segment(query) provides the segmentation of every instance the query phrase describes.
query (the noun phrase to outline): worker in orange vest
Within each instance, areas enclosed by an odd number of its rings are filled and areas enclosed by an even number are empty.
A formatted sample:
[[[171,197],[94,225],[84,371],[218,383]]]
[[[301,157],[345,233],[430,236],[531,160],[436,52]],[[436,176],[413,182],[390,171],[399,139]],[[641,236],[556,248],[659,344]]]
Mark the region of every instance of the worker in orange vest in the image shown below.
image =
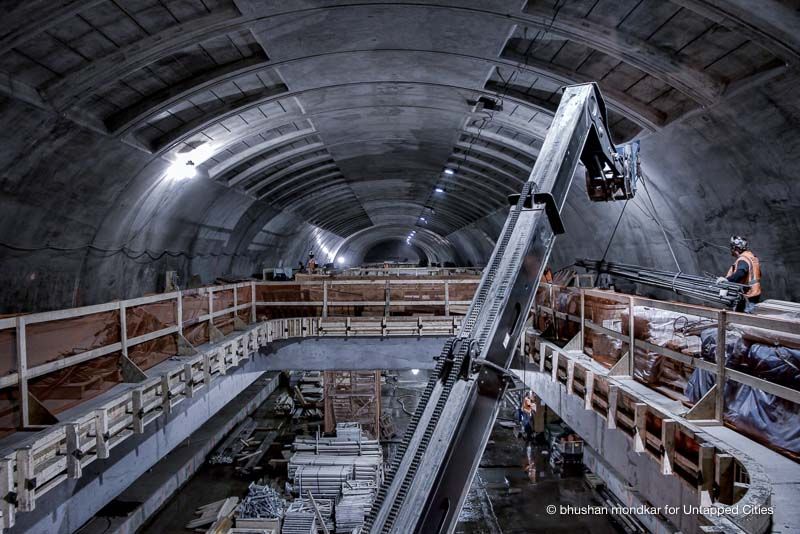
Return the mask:
[[[541,282],[546,283],[552,283],[553,281],[553,274],[551,269],[548,265],[542,275]]]
[[[721,283],[725,281],[741,284],[748,286],[745,292],[746,301],[737,306],[737,311],[752,312],[754,307],[762,298],[760,261],[749,248],[747,240],[740,236],[731,236],[730,241],[730,247],[731,253],[736,259],[727,272],[725,277],[720,277],[717,281]]]

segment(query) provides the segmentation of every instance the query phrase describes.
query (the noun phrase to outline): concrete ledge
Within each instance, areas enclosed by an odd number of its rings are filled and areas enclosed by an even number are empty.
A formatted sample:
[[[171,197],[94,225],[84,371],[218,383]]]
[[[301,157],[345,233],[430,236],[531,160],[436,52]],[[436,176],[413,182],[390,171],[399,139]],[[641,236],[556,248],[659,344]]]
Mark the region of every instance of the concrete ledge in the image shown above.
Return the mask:
[[[181,446],[177,447],[125,490],[115,499],[128,503],[138,503],[137,507],[124,517],[112,517],[94,518],[79,531],[83,534],[133,534],[175,494],[197,471],[204,463],[208,455],[234,428],[267,399],[277,387],[280,375],[277,371],[263,375],[244,390],[239,395],[207,421]]]

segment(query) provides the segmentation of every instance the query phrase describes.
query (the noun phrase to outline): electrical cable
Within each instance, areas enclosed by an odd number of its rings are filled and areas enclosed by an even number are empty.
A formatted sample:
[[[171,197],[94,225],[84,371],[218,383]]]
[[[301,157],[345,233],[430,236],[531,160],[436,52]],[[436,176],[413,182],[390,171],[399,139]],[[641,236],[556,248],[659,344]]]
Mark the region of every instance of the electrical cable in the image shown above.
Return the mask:
[[[653,210],[655,220],[660,229],[671,254],[679,274],[682,270],[669,240],[665,231],[662,223],[657,215],[657,211],[647,186],[648,177],[642,171],[642,183]]]
[[[215,253],[217,252],[191,254],[184,251],[177,251],[166,249],[159,252],[147,249],[141,250],[134,250],[124,246],[113,249],[106,248],[91,244],[70,247],[58,246],[47,244],[43,246],[28,247],[15,245],[3,242],[0,242],[0,247],[19,252],[31,253],[44,251],[65,252],[74,252],[86,250],[107,254],[111,256],[119,254],[123,254],[130,259],[137,260],[146,257],[151,261],[157,261],[165,256],[174,257],[184,257],[188,259],[193,259],[205,257],[243,257],[247,256],[246,254],[234,253]]]
[[[630,199],[626,199],[617,221],[615,225],[604,252],[601,261],[604,261],[614,238],[618,229],[626,208]]]

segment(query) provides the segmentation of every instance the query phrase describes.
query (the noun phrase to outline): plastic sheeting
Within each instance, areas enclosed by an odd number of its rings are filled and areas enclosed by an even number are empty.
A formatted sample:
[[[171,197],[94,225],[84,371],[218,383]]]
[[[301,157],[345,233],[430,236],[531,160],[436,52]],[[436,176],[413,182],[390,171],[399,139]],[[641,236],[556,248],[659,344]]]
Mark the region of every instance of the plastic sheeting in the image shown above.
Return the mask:
[[[753,439],[796,460],[800,460],[800,405],[743,384],[728,379],[724,390],[725,404],[724,420],[726,424]],[[757,344],[749,345],[738,331],[728,330],[726,336],[727,367],[795,389],[800,389],[800,350]],[[701,369],[695,369],[688,381],[685,394],[691,402],[696,402],[709,391],[716,381],[715,374]],[[702,331],[702,355],[705,360],[715,362],[717,328]]]

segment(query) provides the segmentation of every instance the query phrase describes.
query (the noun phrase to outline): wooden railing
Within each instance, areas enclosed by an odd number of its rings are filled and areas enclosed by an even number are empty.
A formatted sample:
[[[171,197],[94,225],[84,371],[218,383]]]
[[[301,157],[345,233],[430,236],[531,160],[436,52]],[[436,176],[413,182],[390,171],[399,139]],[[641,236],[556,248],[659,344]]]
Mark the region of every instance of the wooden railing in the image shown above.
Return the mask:
[[[550,306],[537,305],[536,312],[548,314],[555,318],[575,322],[580,326],[577,348],[585,353],[586,332],[591,330],[618,340],[625,346],[639,348],[711,373],[716,376],[716,385],[695,406],[689,418],[722,424],[725,406],[723,393],[726,381],[731,380],[766,392],[795,403],[800,403],[800,391],[733,369],[726,367],[726,340],[729,328],[739,325],[762,328],[774,332],[800,336],[800,322],[717,309],[689,304],[662,301],[631,295],[627,295],[603,290],[570,288],[580,292],[580,314],[569,314],[556,311]],[[708,326],[717,328],[715,363],[703,360],[699,354],[689,355],[636,338],[634,323],[636,306],[643,306],[711,320]],[[588,319],[586,313],[587,298],[610,300],[626,306],[628,317],[627,334],[607,328]],[[635,376],[635,360],[629,349],[611,370],[612,374]],[[542,289],[552,294],[559,289],[549,284],[542,284]],[[553,303],[552,296],[548,302]]]
[[[144,434],[146,428],[160,417],[168,415],[182,402],[210,389],[214,383],[242,363],[254,357],[259,348],[281,339],[326,336],[437,336],[454,335],[460,327],[460,317],[433,317],[399,318],[386,317],[382,318],[308,318],[276,319],[245,326],[239,324],[239,330],[199,347],[182,345],[183,355],[170,361],[167,370],[154,377],[135,376],[122,392],[72,420],[59,422],[6,449],[0,459],[0,525],[4,529],[14,525],[16,513],[34,510],[37,499],[67,479],[79,479],[86,466],[97,460],[108,458],[112,449],[132,436]],[[48,318],[80,316],[78,311],[71,314],[49,315]],[[159,296],[180,301],[180,296],[170,295]],[[82,310],[94,314],[96,306]],[[200,317],[205,320],[216,311]],[[237,306],[253,306],[251,302]]]
[[[289,282],[259,282],[256,289],[258,299],[256,303],[259,316],[286,313],[297,316],[297,309],[305,309],[308,313],[325,317],[332,315],[367,315],[376,316],[402,314],[405,308],[412,307],[415,314],[426,313],[448,316],[457,312],[462,314],[471,301],[479,282],[479,278],[438,278],[414,277],[392,278],[355,279],[317,278],[301,279]]]

